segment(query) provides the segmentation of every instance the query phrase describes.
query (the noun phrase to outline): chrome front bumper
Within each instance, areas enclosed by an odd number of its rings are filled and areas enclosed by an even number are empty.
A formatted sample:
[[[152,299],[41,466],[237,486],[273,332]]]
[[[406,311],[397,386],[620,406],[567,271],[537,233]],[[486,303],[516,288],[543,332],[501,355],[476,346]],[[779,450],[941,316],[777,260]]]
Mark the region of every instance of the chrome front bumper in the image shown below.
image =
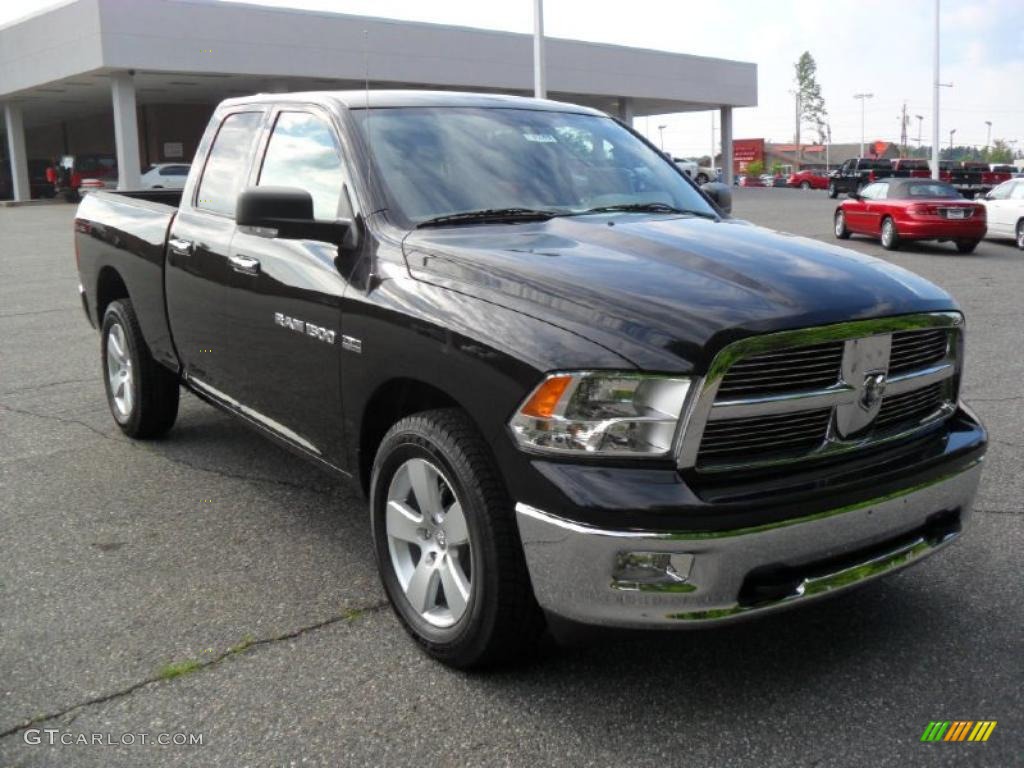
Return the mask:
[[[642,532],[605,530],[575,523],[521,503],[516,506],[517,519],[534,591],[541,606],[549,612],[580,623],[627,627],[684,627],[730,621],[823,597],[912,564],[958,538],[959,528],[968,518],[980,478],[981,460],[964,470],[894,494],[818,514],[745,529],[717,532]],[[654,561],[669,577],[655,583],[629,576]],[[782,585],[759,591],[759,573],[786,573]],[[953,530],[929,528],[938,513],[945,513],[959,521]]]

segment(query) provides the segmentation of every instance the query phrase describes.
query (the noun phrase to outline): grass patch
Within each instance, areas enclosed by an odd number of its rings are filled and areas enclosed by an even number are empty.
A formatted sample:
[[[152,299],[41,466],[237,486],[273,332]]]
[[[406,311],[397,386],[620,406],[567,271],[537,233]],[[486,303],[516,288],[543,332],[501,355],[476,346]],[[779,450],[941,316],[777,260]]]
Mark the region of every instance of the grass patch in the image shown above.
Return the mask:
[[[240,642],[228,648],[226,654],[236,654],[244,652],[256,642],[256,638],[247,634]]]
[[[202,665],[199,661],[191,659],[183,661],[171,663],[161,668],[159,672],[159,677],[164,680],[170,680],[181,676],[186,675],[199,669]]]

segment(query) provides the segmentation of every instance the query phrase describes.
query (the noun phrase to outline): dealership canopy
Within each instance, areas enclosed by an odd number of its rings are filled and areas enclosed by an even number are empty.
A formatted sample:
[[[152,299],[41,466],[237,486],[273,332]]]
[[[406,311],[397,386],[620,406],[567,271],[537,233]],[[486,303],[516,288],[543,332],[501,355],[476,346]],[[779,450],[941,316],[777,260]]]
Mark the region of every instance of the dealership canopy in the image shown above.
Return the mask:
[[[28,197],[28,163],[70,153],[107,153],[116,157],[122,189],[138,185],[138,165],[189,159],[215,104],[222,98],[260,92],[370,88],[415,87],[532,94],[532,36],[525,34],[202,0],[75,0],[0,28],[0,101],[4,106],[7,159],[16,198]],[[757,69],[753,63],[551,38],[546,43],[548,97],[595,107],[628,121],[637,116],[714,109],[721,109],[723,148],[731,141],[732,108],[756,105]]]

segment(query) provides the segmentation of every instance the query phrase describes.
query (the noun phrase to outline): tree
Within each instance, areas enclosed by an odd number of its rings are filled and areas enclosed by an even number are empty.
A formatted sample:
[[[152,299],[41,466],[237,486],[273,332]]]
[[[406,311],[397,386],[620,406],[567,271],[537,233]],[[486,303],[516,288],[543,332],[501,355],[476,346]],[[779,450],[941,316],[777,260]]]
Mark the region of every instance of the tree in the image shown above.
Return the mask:
[[[752,176],[757,176],[763,173],[764,169],[764,163],[759,160],[755,160],[748,163],[746,167],[746,174]]]
[[[986,150],[984,159],[991,163],[999,163],[1008,164],[1013,162],[1013,153],[1010,147],[1006,141],[1002,139],[995,139],[991,148]]]
[[[824,144],[826,139],[826,119],[828,115],[821,92],[820,86],[816,79],[816,62],[809,52],[805,51],[798,60],[795,66],[795,81],[799,98],[799,113],[796,142],[799,143],[800,125],[805,123],[813,126],[818,135],[819,143]]]

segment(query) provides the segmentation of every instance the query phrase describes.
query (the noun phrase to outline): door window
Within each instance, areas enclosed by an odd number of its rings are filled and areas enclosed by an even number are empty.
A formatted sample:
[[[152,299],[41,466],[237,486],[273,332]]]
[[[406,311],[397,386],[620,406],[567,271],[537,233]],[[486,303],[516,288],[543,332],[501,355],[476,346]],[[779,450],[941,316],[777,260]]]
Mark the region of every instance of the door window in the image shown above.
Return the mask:
[[[1017,182],[1013,188],[1010,195],[1010,199],[1017,200],[1024,200],[1024,182]]]
[[[333,220],[341,216],[343,177],[341,153],[330,125],[313,114],[301,112],[281,112],[276,121],[265,155],[258,182],[261,187],[269,185],[299,187],[309,192],[313,199],[314,217],[318,220]]]
[[[229,115],[223,121],[211,147],[199,186],[196,201],[197,208],[234,217],[237,197],[245,180],[252,143],[262,120],[262,112],[243,112]]]

